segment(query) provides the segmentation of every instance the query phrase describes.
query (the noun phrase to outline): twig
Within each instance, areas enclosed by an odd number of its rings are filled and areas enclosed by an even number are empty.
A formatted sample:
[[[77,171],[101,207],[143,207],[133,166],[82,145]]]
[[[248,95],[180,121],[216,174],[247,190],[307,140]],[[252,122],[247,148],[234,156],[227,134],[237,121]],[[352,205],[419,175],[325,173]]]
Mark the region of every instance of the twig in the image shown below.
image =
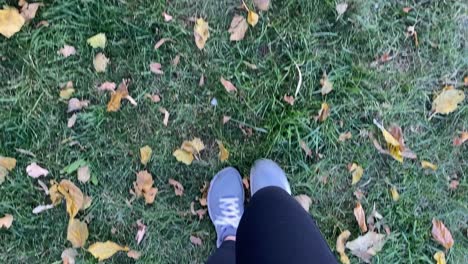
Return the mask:
[[[302,85],[302,75],[299,67],[295,62],[295,66],[297,70],[299,75],[299,80],[296,88],[295,95],[296,98],[298,94]]]

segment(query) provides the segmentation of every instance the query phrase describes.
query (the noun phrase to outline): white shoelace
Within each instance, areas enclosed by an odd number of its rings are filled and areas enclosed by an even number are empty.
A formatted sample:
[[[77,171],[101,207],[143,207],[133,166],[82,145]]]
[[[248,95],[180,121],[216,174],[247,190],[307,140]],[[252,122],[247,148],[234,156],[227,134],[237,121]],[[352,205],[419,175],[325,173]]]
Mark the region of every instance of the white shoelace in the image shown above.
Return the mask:
[[[222,215],[217,216],[216,220],[214,222],[215,226],[216,225],[226,226],[229,225],[235,228],[237,228],[241,217],[240,215],[240,211],[238,207],[238,198],[221,198],[220,201],[220,206]]]

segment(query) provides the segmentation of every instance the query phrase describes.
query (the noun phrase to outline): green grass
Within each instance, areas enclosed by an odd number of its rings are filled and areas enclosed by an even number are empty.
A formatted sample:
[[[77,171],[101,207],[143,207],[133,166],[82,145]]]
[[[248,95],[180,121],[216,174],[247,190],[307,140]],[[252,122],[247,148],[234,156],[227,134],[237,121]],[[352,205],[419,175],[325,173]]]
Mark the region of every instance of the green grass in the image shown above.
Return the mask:
[[[186,214],[199,192],[200,187],[225,165],[236,165],[245,176],[256,158],[269,157],[279,162],[287,172],[294,194],[309,194],[313,200],[311,211],[331,247],[342,230],[349,229],[354,239],[360,232],[352,214],[356,199],[353,194],[357,186],[367,194],[361,203],[369,214],[374,203],[392,231],[382,252],[373,258],[374,263],[433,263],[432,255],[442,248],[431,239],[431,221],[434,217],[443,220],[454,236],[455,244],[447,256],[449,263],[467,263],[468,203],[466,145],[455,149],[451,144],[452,137],[468,127],[468,108],[465,103],[453,114],[428,119],[432,97],[446,83],[454,83],[462,90],[462,78],[468,74],[466,45],[468,32],[468,8],[462,1],[351,1],[349,9],[341,19],[336,19],[335,2],[330,0],[294,0],[274,1],[271,11],[260,14],[260,23],[254,28],[250,28],[243,42],[231,43],[227,30],[240,2],[232,0],[122,1],[87,0],[53,1],[47,0],[34,20],[11,39],[0,38],[0,155],[18,158],[17,167],[0,187],[0,216],[6,213],[14,214],[15,222],[10,230],[0,230],[0,263],[59,263],[61,251],[70,246],[66,238],[67,218],[64,204],[39,215],[30,213],[37,204],[48,203],[48,198],[36,188],[36,181],[25,174],[25,167],[35,160],[52,172],[48,179],[69,178],[94,199],[91,207],[77,216],[81,219],[91,217],[89,242],[111,240],[143,252],[143,257],[137,263],[203,263],[214,248],[215,233],[210,221]],[[421,169],[418,161],[407,160],[402,164],[377,152],[368,138],[359,136],[360,131],[378,132],[372,121],[377,116],[387,125],[395,122],[403,127],[407,144],[420,158],[437,164],[439,168],[434,172]],[[153,157],[147,168],[151,172],[160,191],[153,205],[146,206],[141,199],[129,206],[125,203],[137,171],[145,169],[139,162],[138,149],[147,144],[153,148]],[[107,113],[105,109],[109,96],[96,91],[96,85],[104,81],[120,82],[122,78],[131,78],[130,93],[139,102],[136,108],[125,102],[118,113]],[[91,100],[91,106],[80,113],[74,129],[67,129],[66,103],[58,99],[59,84],[70,80],[75,83],[77,98]],[[176,161],[172,154],[182,140],[201,137],[208,147],[201,155],[202,161],[186,166]],[[107,34],[108,43],[103,53],[112,61],[106,73],[95,73],[91,60],[98,51],[86,45],[86,38],[100,32]],[[79,159],[87,159],[100,184],[79,184],[75,175],[60,175],[60,169]],[[203,52],[197,49],[193,40],[193,25],[187,18],[203,16],[210,24],[211,36]],[[281,100],[283,95],[294,93],[298,79],[295,63],[299,63],[303,77],[302,89],[293,107]],[[354,188],[346,167],[351,161],[361,164],[365,170],[364,178]],[[323,98],[319,90],[319,81],[324,70],[334,83],[334,91]],[[389,50],[399,54],[395,59],[375,69],[368,66],[373,60]],[[134,240],[137,218],[149,226],[147,235],[139,247]],[[331,117],[321,124],[313,120],[323,101],[331,105]],[[218,161],[216,139],[221,139],[232,154],[224,165]],[[186,189],[184,197],[176,197],[167,182],[170,177],[179,180]],[[238,127],[239,122],[267,130],[246,138]],[[303,139],[313,151],[323,154],[323,159],[306,158],[298,144]],[[65,44],[76,46],[79,55],[63,58],[55,53]],[[240,91],[236,94],[227,94],[219,82],[221,76],[231,80]],[[406,27],[416,24],[420,46],[405,37]],[[165,75],[156,76],[148,71],[151,61],[162,62]],[[169,127],[164,127],[158,109],[161,105],[171,112]],[[158,105],[145,100],[144,93],[159,92],[163,99]],[[392,201],[388,191],[391,184],[396,186],[402,197],[397,203]],[[98,263],[84,250],[79,250],[79,263]],[[203,238],[204,245],[196,248],[188,241],[191,233]],[[122,253],[105,263],[134,263]],[[154,51],[153,45],[163,36],[175,40]],[[339,133],[352,131],[353,139],[342,144],[338,142]],[[460,186],[453,192],[447,187],[451,178],[459,178]],[[34,158],[17,153],[14,148],[28,149],[38,155]],[[174,21],[165,24],[161,15],[164,10],[175,17]],[[65,139],[78,140],[82,147],[60,143]],[[221,120],[223,115],[231,115],[235,120],[223,126]],[[169,66],[176,54],[182,55],[178,67]],[[35,24],[46,19],[51,26],[36,29]],[[205,87],[199,87],[197,83],[202,73],[206,78]],[[256,64],[259,70],[250,70],[242,61]],[[415,9],[407,15],[401,11],[406,5]],[[217,97],[218,107],[212,107],[209,100]],[[319,180],[322,176],[329,176],[326,185]]]

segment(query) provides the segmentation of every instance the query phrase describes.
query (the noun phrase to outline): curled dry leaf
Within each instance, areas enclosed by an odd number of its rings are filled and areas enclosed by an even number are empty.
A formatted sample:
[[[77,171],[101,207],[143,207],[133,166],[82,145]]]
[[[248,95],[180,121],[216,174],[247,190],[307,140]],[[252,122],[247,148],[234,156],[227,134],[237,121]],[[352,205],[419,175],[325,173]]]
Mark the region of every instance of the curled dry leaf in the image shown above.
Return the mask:
[[[147,145],[141,148],[140,149],[140,160],[142,164],[146,166],[150,159],[151,159],[152,151],[151,147],[150,147]]]
[[[228,31],[231,35],[230,36],[230,41],[239,41],[243,39],[248,28],[248,24],[246,20],[243,16],[235,15],[231,22],[231,23],[230,27]]]
[[[40,22],[36,24],[36,28],[44,27],[48,27],[49,26],[49,22],[44,20],[40,21]]]
[[[76,50],[75,47],[68,45],[64,45],[64,47],[60,49],[57,53],[62,55],[62,56],[66,58],[68,57],[76,54]]]
[[[350,261],[348,257],[345,252],[345,244],[351,234],[349,230],[344,230],[338,237],[336,243],[336,249],[337,251],[340,255],[340,260],[342,264],[350,264]]]
[[[161,39],[155,44],[154,49],[156,50],[160,48],[158,47],[160,47],[167,41],[171,41],[171,39],[169,38],[163,38]]]
[[[99,52],[95,57],[93,60],[93,65],[95,69],[96,72],[105,72],[107,68],[107,66],[110,61],[102,52]]]
[[[283,100],[287,103],[291,105],[294,105],[295,100],[294,96],[290,96],[286,94],[285,94],[283,98]]]
[[[77,177],[80,182],[84,183],[88,182],[91,176],[90,169],[88,165],[80,167],[77,171]]]
[[[77,120],[77,114],[75,113],[68,119],[67,123],[67,127],[70,128],[72,128],[75,124]]]
[[[218,143],[219,151],[218,156],[221,162],[227,161],[229,157],[229,153],[228,150],[227,150],[221,140],[216,140],[217,145]]]
[[[229,81],[225,79],[222,77],[221,76],[220,81],[221,83],[225,89],[228,93],[235,92],[237,92],[237,88]]]
[[[399,200],[400,196],[396,188],[397,187],[392,186],[390,189],[391,196],[393,200],[393,201],[397,202]]]
[[[371,231],[375,231],[376,225],[381,225],[380,220],[384,219],[383,218],[383,217],[376,209],[376,205],[374,204],[372,212],[368,215],[367,220],[368,229]]]
[[[360,202],[357,202],[356,206],[354,209],[354,214],[359,226],[362,233],[368,232],[367,231],[366,219],[364,210],[361,205]]]
[[[270,0],[253,0],[254,3],[257,8],[262,11],[267,11],[269,9],[270,5]]]
[[[180,56],[181,58],[180,54],[177,54],[171,62],[171,65],[174,66],[174,67],[178,65],[180,61]]]
[[[8,229],[10,228],[12,224],[14,219],[12,215],[10,214],[5,214],[4,216],[0,218],[0,229],[3,228]]]
[[[310,205],[312,204],[312,201],[310,197],[304,194],[300,195],[298,195],[294,197],[299,204],[303,207],[306,212],[309,212]]]
[[[350,249],[352,254],[358,257],[366,263],[370,263],[371,258],[377,254],[383,247],[385,243],[385,234],[380,234],[373,232],[369,232],[362,236],[360,236],[354,240],[346,243],[346,248]]]
[[[432,227],[432,235],[434,239],[446,249],[448,250],[449,249],[453,246],[454,242],[451,233],[446,227],[441,220],[433,219],[432,222],[433,226]]]
[[[191,235],[190,238],[190,242],[195,245],[197,246],[201,246],[202,244],[202,240],[198,237]]]
[[[48,205],[40,205],[35,207],[32,211],[33,214],[38,214],[47,210],[54,208],[54,205],[52,204]]]
[[[435,98],[432,104],[432,110],[436,115],[437,113],[444,114],[448,114],[456,110],[459,104],[464,101],[465,97],[464,91],[458,90],[453,88],[453,86],[449,86],[444,88],[442,92]]]
[[[223,116],[223,121],[222,119],[223,124],[225,124],[229,122],[231,118],[230,116]]]
[[[63,179],[58,186],[58,190],[60,193],[66,200],[67,213],[69,214],[71,220],[72,219],[77,215],[77,214],[80,209],[82,209],[84,201],[84,196],[80,189],[76,186],[75,187],[74,183],[69,180]],[[52,197],[52,186],[51,188],[51,199]],[[53,200],[53,204],[55,204]]]
[[[137,233],[135,239],[138,245],[140,244],[146,232],[147,226],[143,224],[141,220],[137,220],[136,225],[137,223]]]
[[[352,136],[351,132],[347,131],[349,132],[343,133],[342,132],[339,136],[339,139],[337,139],[341,142],[343,142],[347,140],[352,138]]]
[[[67,240],[71,242],[73,248],[79,248],[84,247],[85,244],[87,240],[89,234],[88,232],[88,228],[85,222],[82,222],[76,219],[70,219],[67,231]]]
[[[9,38],[15,34],[20,31],[25,22],[25,19],[20,14],[16,8],[4,7],[4,9],[0,10],[0,34],[1,34],[7,38]]]
[[[182,184],[179,182],[171,178],[169,180],[169,184],[174,187],[174,189],[176,196],[182,196],[184,192],[184,188]]]
[[[99,92],[100,91],[115,91],[116,87],[116,84],[113,82],[109,82],[107,81],[103,83],[98,87]]]
[[[162,14],[164,18],[165,23],[166,22],[170,22],[173,18],[173,17],[165,12],[162,13]]]
[[[152,94],[145,94],[145,97],[151,100],[152,102],[157,103],[161,101],[161,99],[159,95],[155,94],[151,95]]]
[[[152,62],[151,64],[150,62],[149,68],[150,66],[150,71],[158,75],[161,75],[165,73],[161,70],[162,65],[160,63]]]
[[[433,257],[435,261],[436,259],[436,264],[446,264],[446,261],[444,252],[440,251],[437,251],[434,255]]]
[[[128,86],[131,80],[127,79],[123,79],[116,91],[111,94],[111,98],[107,105],[107,112],[115,112],[119,110],[120,108],[122,99],[127,99],[132,105],[136,106],[137,104],[135,100],[129,95],[128,90]]]
[[[467,131],[463,131],[459,137],[455,137],[453,140],[453,146],[460,146],[465,142],[468,140],[468,133]]]
[[[384,126],[375,119],[374,118],[373,122],[381,131],[387,144],[388,150],[384,150],[380,145],[376,139],[375,140],[371,134],[370,136],[374,145],[379,152],[383,154],[391,155],[395,160],[402,162],[404,157],[406,158],[415,159],[417,158],[416,154],[409,149],[409,148],[405,146],[403,134],[401,127],[393,124],[390,128],[390,132],[385,129]]]
[[[196,20],[194,28],[194,34],[195,42],[198,48],[201,50],[203,49],[205,45],[207,40],[210,36],[208,23],[202,18],[200,18]]]
[[[131,250],[127,252],[127,256],[130,258],[137,260],[141,257],[141,252],[133,250]]]
[[[61,258],[63,262],[63,264],[75,264],[75,259],[78,254],[78,252],[73,248],[68,248],[64,250],[61,255]]]
[[[247,20],[248,24],[249,24],[253,27],[255,27],[258,22],[259,18],[258,14],[251,10],[248,11]]]
[[[99,33],[87,39],[87,42],[91,47],[96,48],[100,48],[104,49],[105,48],[107,39],[105,34],[103,33]]]
[[[88,106],[90,102],[87,100],[80,100],[76,98],[71,98],[68,103],[67,113],[78,111],[84,108],[88,107]]]
[[[43,5],[40,3],[26,3],[26,4],[22,6],[20,14],[25,20],[27,22],[31,21],[36,15],[36,13],[39,7]]]
[[[329,80],[327,75],[324,71],[323,76],[320,80],[320,83],[322,87],[321,90],[322,95],[325,95],[329,93],[333,90],[333,83],[330,81]]]
[[[158,189],[154,187],[153,186],[154,180],[153,182],[152,176],[149,172],[145,170],[146,171],[141,171],[137,173],[137,180],[133,183],[134,187],[134,191],[137,197],[139,197],[143,196],[145,199],[146,204],[152,204],[154,201],[156,194],[157,196]]]
[[[160,107],[159,110],[160,113],[164,114],[163,122],[164,126],[168,127],[166,126],[168,126],[169,118],[170,115],[166,108],[164,108]]]
[[[131,250],[129,248],[125,246],[125,247],[119,245],[111,241],[108,241],[104,242],[97,242],[92,245],[88,248],[88,252],[92,254],[94,257],[98,259],[98,261],[102,261],[111,257],[115,254],[120,251],[127,251]]]
[[[314,116],[315,121],[319,121],[322,122],[326,120],[330,114],[330,108],[328,104],[324,102],[323,104],[322,102],[321,109],[319,111],[317,116]]]
[[[308,147],[307,143],[304,142],[306,141],[300,140],[300,143],[299,141],[301,149],[306,153],[306,156],[311,157],[312,155],[312,150]]]
[[[431,163],[427,161],[421,161],[421,167],[424,169],[431,169],[435,171],[436,169],[437,171],[437,165]]]
[[[34,162],[32,163],[26,167],[26,171],[29,176],[33,178],[37,178],[41,176],[47,176],[49,172],[49,171],[41,167]]]
[[[205,149],[205,145],[204,144],[200,138],[195,138],[190,141],[184,141],[182,144],[181,149],[182,149],[195,155],[200,153],[201,151]]]
[[[9,171],[11,171],[15,168],[17,160],[13,158],[0,156],[0,167],[2,167]]]
[[[348,165],[348,169],[352,174],[352,185],[353,185],[359,182],[363,175],[364,171],[364,169],[359,165],[355,163],[350,164],[352,165]]]

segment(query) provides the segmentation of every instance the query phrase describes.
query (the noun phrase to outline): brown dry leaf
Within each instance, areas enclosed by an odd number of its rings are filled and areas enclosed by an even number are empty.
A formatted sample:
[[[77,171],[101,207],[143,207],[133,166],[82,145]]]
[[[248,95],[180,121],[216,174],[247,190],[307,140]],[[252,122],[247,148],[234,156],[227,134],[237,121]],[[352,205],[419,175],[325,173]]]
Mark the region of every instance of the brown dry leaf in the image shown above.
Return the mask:
[[[249,23],[252,27],[256,27],[255,26],[258,22],[259,18],[258,14],[251,10],[248,11],[247,19],[248,25]]]
[[[403,10],[402,11],[405,13],[409,13],[412,9],[412,7],[405,7],[401,9]]]
[[[347,140],[352,138],[352,136],[351,132],[347,131],[349,132],[343,133],[342,132],[339,136],[339,139],[337,139],[341,142],[343,142]]]
[[[3,167],[0,166],[0,186],[3,183],[8,175],[8,170]]]
[[[330,108],[328,104],[324,102],[323,104],[322,102],[321,109],[319,111],[317,116],[314,116],[315,121],[319,121],[322,122],[326,120],[330,114]]]
[[[458,188],[459,182],[458,180],[451,180],[449,186],[450,189],[452,190],[456,190]]]
[[[363,175],[364,171],[364,169],[359,165],[355,163],[350,164],[352,165],[348,165],[348,169],[352,174],[352,185],[354,185],[359,182]]]
[[[366,263],[370,263],[371,258],[377,254],[383,247],[385,243],[385,234],[380,234],[373,232],[367,232],[364,236],[360,236],[356,239],[352,241],[346,243],[346,248],[350,249],[352,254],[358,257]]]
[[[158,75],[161,75],[165,73],[161,70],[162,65],[160,63],[152,62],[151,64],[150,62],[149,68],[150,66],[150,71]]]
[[[13,158],[0,156],[0,167],[2,167],[9,171],[11,171],[15,168],[17,160]]]
[[[205,45],[207,40],[210,36],[208,23],[202,18],[198,18],[200,19],[197,19],[194,28],[194,34],[195,42],[198,48],[201,50],[203,49]]]
[[[391,155],[394,159],[398,161],[403,162],[403,158],[417,159],[417,155],[413,152],[407,147],[405,146],[403,134],[401,127],[396,125],[392,125],[388,132],[378,121],[374,119],[374,124],[381,130],[385,140],[387,143],[388,150],[384,150],[380,145],[377,140],[374,139],[373,136],[370,136],[373,141],[373,143],[376,148],[380,153],[385,154]]]
[[[67,126],[68,128],[72,128],[75,124],[77,120],[77,116],[75,112],[68,120],[67,122]]]
[[[180,54],[177,54],[173,60],[171,61],[171,65],[175,66],[174,67],[178,65],[180,61],[180,56],[181,58]]]
[[[80,100],[76,98],[71,98],[68,103],[67,113],[78,111],[84,108],[88,107],[88,106],[90,102],[87,100]]]
[[[16,8],[4,7],[4,9],[0,10],[0,34],[1,34],[7,38],[9,38],[15,34],[16,33],[20,31],[25,22],[25,19],[20,14]]]
[[[68,57],[76,54],[76,50],[75,47],[68,45],[64,45],[64,47],[60,49],[57,53],[62,55],[62,56],[66,58]]]
[[[95,57],[93,60],[93,64],[96,72],[105,72],[107,67],[107,65],[110,61],[103,53],[99,52]]]
[[[63,264],[75,264],[75,259],[78,254],[78,252],[73,248],[68,248],[64,250],[61,255],[61,258],[63,262]]]
[[[31,21],[36,15],[36,13],[39,7],[43,5],[40,3],[29,3],[31,4],[26,3],[26,4],[22,6],[20,14],[25,20],[27,22]]]
[[[102,261],[111,257],[115,254],[120,251],[127,251],[131,250],[127,247],[123,247],[111,241],[108,241],[104,242],[97,242],[92,245],[88,248],[88,252],[92,254],[94,257],[98,259],[98,261]]]
[[[336,243],[336,249],[337,251],[340,255],[340,260],[342,264],[350,264],[350,261],[348,257],[345,252],[345,244],[351,234],[349,230],[344,230],[338,237]]]
[[[237,92],[237,88],[229,81],[225,79],[222,77],[221,76],[220,81],[225,89],[228,93],[235,92]]]
[[[453,246],[454,242],[451,233],[446,227],[441,220],[433,219],[432,222],[433,226],[432,227],[432,234],[433,238],[447,250],[451,248]]]
[[[325,95],[329,93],[333,90],[333,83],[329,81],[327,74],[324,71],[323,76],[320,80],[320,83],[322,87],[321,90],[322,95]]]
[[[139,197],[144,196],[146,204],[152,204],[158,191],[158,189],[152,186],[154,182],[151,175],[148,171],[144,170],[146,171],[141,171],[137,173],[137,180],[133,183],[134,187],[134,191],[137,197]]]
[[[163,122],[164,126],[166,126],[167,128],[168,125],[170,113],[168,112],[166,108],[160,107],[159,110],[160,113],[164,114]]]
[[[98,87],[99,92],[100,91],[115,91],[116,85],[114,82],[110,82],[107,81],[103,83]]]
[[[154,48],[155,50],[162,46],[165,42],[171,40],[168,38],[163,38],[161,39],[155,44]]]
[[[433,258],[436,260],[436,264],[446,264],[446,261],[444,252],[440,251],[438,251],[434,254]]]
[[[12,215],[10,214],[6,214],[1,218],[0,219],[0,228],[4,228],[8,229],[10,228],[12,224],[14,219]]]
[[[376,225],[381,225],[380,220],[384,219],[383,218],[383,217],[380,213],[376,211],[376,205],[374,204],[372,212],[368,215],[367,220],[368,229],[371,231],[375,231]]]
[[[229,116],[223,116],[223,121],[222,119],[223,125],[230,121],[231,117]]]
[[[438,113],[443,114],[448,114],[456,110],[458,106],[458,104],[462,103],[464,101],[465,97],[464,91],[455,89],[451,86],[444,88],[442,92],[435,98],[432,104],[432,111],[436,114]]]
[[[143,193],[143,195],[145,199],[145,203],[147,204],[151,204],[153,203],[158,192],[158,189],[154,187],[149,190]]]
[[[257,8],[262,11],[267,11],[269,8],[270,4],[270,0],[253,0],[254,3]]]
[[[145,97],[151,100],[152,102],[157,103],[161,101],[161,99],[159,95],[155,94],[152,95],[147,93],[146,95],[145,93]]]
[[[165,23],[166,22],[170,22],[173,18],[173,17],[165,12],[162,13],[162,14],[164,18]]]
[[[72,219],[76,216],[78,212],[83,206],[84,200],[84,196],[80,189],[76,186],[75,187],[74,183],[69,180],[64,179],[60,183],[58,187],[58,191],[65,197],[66,201],[67,213],[69,214],[70,218],[71,219]],[[51,199],[52,197],[52,189],[51,191]]]
[[[290,96],[286,94],[285,94],[283,98],[284,101],[291,105],[294,105],[295,100],[294,96]]]
[[[136,106],[137,104],[135,100],[129,95],[128,90],[128,86],[131,80],[127,79],[123,79],[116,91],[111,94],[111,96],[110,100],[107,105],[107,112],[115,112],[119,110],[120,108],[122,99],[127,99],[132,105]]]
[[[34,162],[32,163],[26,167],[26,171],[29,176],[33,178],[37,178],[41,176],[47,176],[49,172],[49,171],[41,167]]]
[[[192,162],[194,158],[193,154],[184,150],[180,149],[178,149],[173,152],[173,156],[177,159],[177,161],[181,162],[187,165],[190,165]]]
[[[248,28],[248,24],[246,20],[243,16],[235,15],[231,22],[231,23],[230,27],[228,31],[231,35],[230,36],[230,41],[239,41],[243,39]]]
[[[150,147],[147,145],[143,146],[145,147],[140,148],[140,160],[142,164],[146,166],[150,159],[151,159],[152,151],[151,147]]]
[[[201,246],[202,244],[202,240],[198,237],[191,235],[190,238],[190,242],[195,245],[197,246]]]
[[[437,170],[437,165],[434,164],[427,161],[421,161],[421,165],[423,169],[427,169],[428,168],[434,170],[434,171]]]
[[[184,188],[182,184],[179,182],[171,178],[169,180],[169,184],[174,187],[174,189],[176,196],[182,196],[184,192]]]
[[[130,258],[137,260],[141,257],[141,252],[133,250],[131,250],[127,252],[127,256]]]
[[[298,195],[294,197],[299,204],[303,207],[306,212],[309,212],[310,205],[312,204],[312,201],[310,197],[306,195],[302,194],[303,195]]]
[[[364,210],[361,205],[360,202],[357,202],[356,206],[354,209],[354,214],[359,226],[362,233],[368,232],[367,231],[366,219]]]
[[[138,227],[137,233],[135,239],[138,245],[140,244],[146,232],[146,230],[147,226],[143,224],[141,220],[137,220],[136,225],[137,223],[137,229]]]
[[[90,170],[88,165],[80,167],[77,171],[77,177],[80,182],[84,183],[88,182],[91,176]]]
[[[41,26],[47,27],[49,26],[49,22],[44,20],[40,21],[40,22],[36,24],[36,28],[38,28],[43,27]]]
[[[221,140],[216,140],[216,144],[217,143],[219,148],[219,152],[218,156],[221,162],[227,161],[229,157],[229,153],[228,150],[227,150]]]
[[[205,83],[205,80],[204,75],[203,73],[200,77],[199,82],[199,87],[203,87]]]
[[[67,240],[71,242],[73,248],[79,248],[84,247],[88,237],[88,228],[85,222],[82,222],[76,219],[70,219],[67,231]]]
[[[250,189],[250,181],[249,177],[245,176],[242,180],[243,184],[245,189],[248,190]]]
[[[396,186],[395,188],[394,186],[390,188],[390,191],[393,201],[397,202],[399,200],[400,196],[396,188]]]
[[[306,156],[311,157],[312,157],[312,151],[305,142],[306,141],[300,140],[299,144],[300,144],[301,149],[306,153]]]
[[[460,137],[455,137],[453,140],[453,146],[460,146],[465,142],[468,140],[468,132],[466,131],[464,131],[462,132]]]

